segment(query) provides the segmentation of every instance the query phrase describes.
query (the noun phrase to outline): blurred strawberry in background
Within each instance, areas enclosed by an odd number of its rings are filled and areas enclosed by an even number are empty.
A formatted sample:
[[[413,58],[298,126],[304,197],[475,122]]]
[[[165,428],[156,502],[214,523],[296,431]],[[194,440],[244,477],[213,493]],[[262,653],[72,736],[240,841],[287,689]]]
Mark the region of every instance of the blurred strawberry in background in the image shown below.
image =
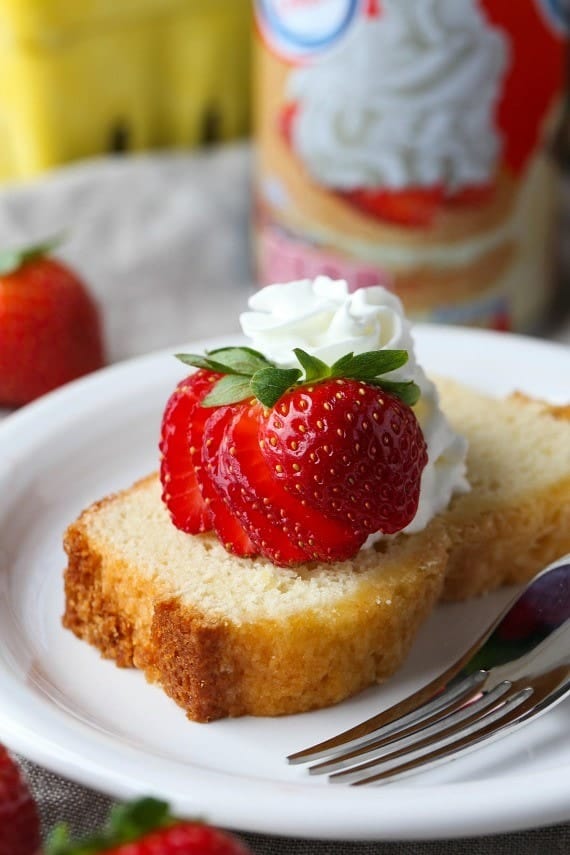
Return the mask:
[[[0,405],[15,406],[25,404],[61,385],[99,368],[105,363],[101,320],[95,302],[77,274],[50,255],[60,241],[49,241],[44,243],[16,250],[0,252]]]
[[[4,747],[0,745],[0,855],[35,855],[40,852],[40,825],[37,809],[23,777],[18,767]]]

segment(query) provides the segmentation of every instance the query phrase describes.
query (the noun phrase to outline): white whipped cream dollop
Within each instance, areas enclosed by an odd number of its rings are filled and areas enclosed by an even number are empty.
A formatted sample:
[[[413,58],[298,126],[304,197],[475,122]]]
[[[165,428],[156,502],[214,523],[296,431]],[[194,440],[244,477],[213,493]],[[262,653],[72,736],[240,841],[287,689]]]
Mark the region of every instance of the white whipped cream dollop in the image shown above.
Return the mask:
[[[379,286],[364,288],[351,293],[345,280],[334,281],[322,275],[313,280],[307,279],[284,284],[269,285],[255,293],[247,302],[251,311],[242,313],[240,320],[243,332],[250,340],[253,347],[282,367],[299,366],[292,349],[299,347],[330,364],[346,354],[385,349],[405,349],[409,355],[408,362],[399,369],[385,375],[389,380],[415,381],[421,389],[421,397],[414,409],[424,435],[428,451],[428,462],[423,472],[418,510],[412,522],[404,530],[407,534],[423,530],[433,517],[447,507],[453,495],[470,489],[466,477],[467,441],[454,432],[440,408],[437,389],[416,361],[410,323],[405,317],[401,302],[394,294]],[[383,535],[377,533],[369,538],[365,546],[370,546]]]
[[[501,144],[494,117],[507,62],[507,43],[502,33],[488,22],[476,0],[383,0],[379,17],[361,16],[343,41],[320,60],[292,72],[288,84],[288,97],[297,103],[298,110],[293,129],[293,145],[311,176],[323,185],[334,189],[429,187],[440,184],[449,191],[488,182],[495,172]]]

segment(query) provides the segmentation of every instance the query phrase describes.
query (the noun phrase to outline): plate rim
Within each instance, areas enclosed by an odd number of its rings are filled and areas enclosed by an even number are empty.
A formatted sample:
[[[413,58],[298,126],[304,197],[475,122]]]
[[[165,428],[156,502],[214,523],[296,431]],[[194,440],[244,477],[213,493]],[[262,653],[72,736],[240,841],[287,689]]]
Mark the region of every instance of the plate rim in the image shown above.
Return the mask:
[[[378,788],[362,789],[307,787],[298,782],[267,781],[261,778],[245,782],[239,801],[240,808],[227,810],[222,799],[221,809],[211,810],[213,823],[242,831],[294,837],[345,840],[419,840],[453,838],[526,829],[570,820],[570,786],[569,763],[552,769],[531,773],[532,784],[529,788],[529,774],[517,773],[509,775],[508,782],[521,781],[517,791],[525,796],[504,803],[504,777],[430,786],[431,796],[425,800],[426,791],[395,783],[381,790],[383,807],[397,808],[414,798],[415,819],[383,815],[380,828]],[[0,708],[0,730],[2,738],[10,748],[51,770],[88,787],[94,787],[116,798],[124,798],[137,794],[136,782],[120,770],[105,770],[77,750],[58,751],[46,734],[39,734],[17,720],[18,707],[12,701],[18,696],[16,675],[7,672],[5,663],[0,656],[0,683],[13,678],[17,689]],[[10,415],[0,423],[0,446],[13,440],[26,446],[30,440],[26,430],[50,418],[63,430],[68,414],[62,404],[69,404],[69,411],[88,403],[93,392],[126,382],[131,375],[150,367],[158,374],[164,373],[163,358],[179,351],[172,346],[114,364],[57,390]],[[452,342],[460,336],[509,348],[536,348],[554,359],[563,355],[570,365],[570,350],[564,344],[518,335],[456,327],[417,324],[413,329],[416,346],[429,348],[430,337]],[[259,810],[259,801],[255,803],[254,814],[248,813],[245,797],[258,799],[270,784],[277,788],[281,811]],[[437,818],[433,806],[450,797],[465,810],[477,801],[476,815],[469,824],[462,809],[451,812],[456,815]],[[186,342],[177,349],[210,347],[242,337],[238,334]],[[177,810],[187,813],[192,804],[173,793],[171,800]],[[320,807],[329,822],[319,821],[307,807],[305,801]],[[12,462],[9,456],[7,465],[0,461],[0,481]],[[293,822],[284,804],[299,811]],[[485,791],[485,808],[481,809],[481,789]],[[219,793],[222,789],[218,780],[213,787]],[[421,792],[422,809],[415,804]],[[481,831],[481,815],[486,827]],[[347,816],[341,807],[350,808]]]

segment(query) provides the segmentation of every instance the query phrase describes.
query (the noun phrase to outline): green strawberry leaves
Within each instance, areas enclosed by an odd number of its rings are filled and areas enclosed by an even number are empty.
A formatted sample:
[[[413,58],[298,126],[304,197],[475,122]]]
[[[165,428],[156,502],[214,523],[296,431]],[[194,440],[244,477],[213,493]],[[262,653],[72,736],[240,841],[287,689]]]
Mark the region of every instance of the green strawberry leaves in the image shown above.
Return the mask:
[[[295,368],[280,368],[257,351],[247,347],[227,347],[211,351],[204,356],[193,354],[177,354],[177,358],[185,364],[219,373],[224,375],[202,402],[202,406],[211,407],[232,404],[255,396],[265,407],[272,407],[287,390],[296,385],[305,385],[332,378],[342,378],[359,380],[377,386],[398,397],[411,407],[420,398],[420,389],[413,381],[401,382],[384,380],[381,376],[404,366],[408,360],[408,353],[404,350],[381,350],[358,354],[350,353],[345,355],[330,366],[315,356],[299,348],[293,350],[302,370]]]
[[[349,353],[339,359],[330,367],[316,357],[298,348],[294,352],[305,373],[304,384],[330,378],[356,379],[374,385],[378,385],[386,391],[398,397],[411,407],[420,399],[420,388],[413,381],[399,382],[380,379],[382,375],[397,369],[406,364],[408,360],[408,353],[404,350],[386,350],[367,352],[360,354]]]
[[[255,397],[268,407],[272,407],[286,391],[298,381],[303,373],[298,369],[282,369],[275,367],[269,367],[260,370],[251,378],[251,388]]]
[[[138,840],[153,831],[171,825],[174,821],[169,812],[168,804],[153,798],[144,798],[133,802],[115,807],[111,813],[107,828],[98,834],[77,842],[71,840],[68,828],[64,825],[57,826],[49,837],[45,855],[93,855]]]
[[[305,373],[304,383],[315,382],[332,377],[336,378],[357,379],[363,381],[372,380],[380,375],[384,374],[401,367],[408,361],[408,353],[404,350],[387,350],[367,352],[360,354],[348,353],[335,362],[331,367],[313,355],[307,353],[299,348],[295,348],[294,352]]]
[[[184,363],[199,368],[205,368],[222,374],[252,376],[257,370],[274,365],[260,353],[248,347],[226,347],[210,351],[205,357],[193,354],[176,354],[177,358]]]
[[[57,236],[39,243],[15,249],[11,249],[0,251],[0,275],[8,275],[17,271],[27,263],[47,255],[60,246],[63,240],[62,236]]]
[[[421,395],[421,391],[418,385],[414,381],[398,382],[374,379],[366,382],[376,385],[388,393],[400,398],[404,403],[411,407],[417,403]]]
[[[299,369],[280,369],[268,360],[260,353],[248,347],[229,347],[212,350],[204,356],[192,354],[176,354],[177,358],[184,363],[199,368],[210,370],[224,375],[216,384],[213,390],[203,399],[202,406],[211,407],[232,404],[251,397],[256,397],[266,406],[271,406],[303,375]]]
[[[379,376],[401,367],[408,362],[408,353],[404,350],[379,350],[356,355],[349,353],[334,363],[331,369],[331,376],[338,377],[356,379],[363,381],[372,380]]]
[[[331,368],[315,356],[307,353],[299,348],[295,348],[294,352],[305,373],[305,382],[315,382],[330,376]]]
[[[251,384],[253,378],[243,375],[237,375],[231,374],[223,377],[216,383],[212,391],[203,399],[202,405],[206,407],[212,407],[226,405],[236,403],[254,395]]]

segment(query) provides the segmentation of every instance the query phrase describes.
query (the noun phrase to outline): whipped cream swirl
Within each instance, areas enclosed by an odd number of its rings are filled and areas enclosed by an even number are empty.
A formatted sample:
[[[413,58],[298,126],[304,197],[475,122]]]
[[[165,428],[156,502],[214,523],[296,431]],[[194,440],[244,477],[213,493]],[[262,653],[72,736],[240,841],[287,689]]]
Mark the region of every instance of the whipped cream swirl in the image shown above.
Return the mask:
[[[359,353],[379,349],[406,349],[409,355],[407,364],[385,376],[392,380],[413,380],[419,385],[422,395],[415,408],[428,448],[428,462],[423,472],[418,510],[412,522],[403,530],[408,534],[424,529],[432,518],[447,507],[453,495],[470,489],[466,477],[467,442],[453,431],[440,408],[437,390],[416,361],[410,323],[405,317],[401,301],[393,294],[379,286],[360,289],[350,294],[346,281],[333,281],[323,275],[313,280],[306,279],[281,285],[270,285],[255,293],[249,300],[250,311],[242,313],[240,320],[244,334],[251,339],[252,346],[279,365],[285,367],[298,366],[292,350],[298,346],[330,364],[349,352]],[[370,536],[365,545],[369,547],[383,536],[379,533]]]
[[[293,145],[312,177],[325,186],[342,190],[383,187],[394,188],[443,186],[448,192],[490,181],[496,170],[502,142],[495,126],[495,112],[507,63],[507,43],[504,35],[487,21],[476,0],[384,0],[379,17],[360,17],[342,43],[313,65],[295,70],[288,80],[288,97],[297,103],[298,111],[293,130]]]

